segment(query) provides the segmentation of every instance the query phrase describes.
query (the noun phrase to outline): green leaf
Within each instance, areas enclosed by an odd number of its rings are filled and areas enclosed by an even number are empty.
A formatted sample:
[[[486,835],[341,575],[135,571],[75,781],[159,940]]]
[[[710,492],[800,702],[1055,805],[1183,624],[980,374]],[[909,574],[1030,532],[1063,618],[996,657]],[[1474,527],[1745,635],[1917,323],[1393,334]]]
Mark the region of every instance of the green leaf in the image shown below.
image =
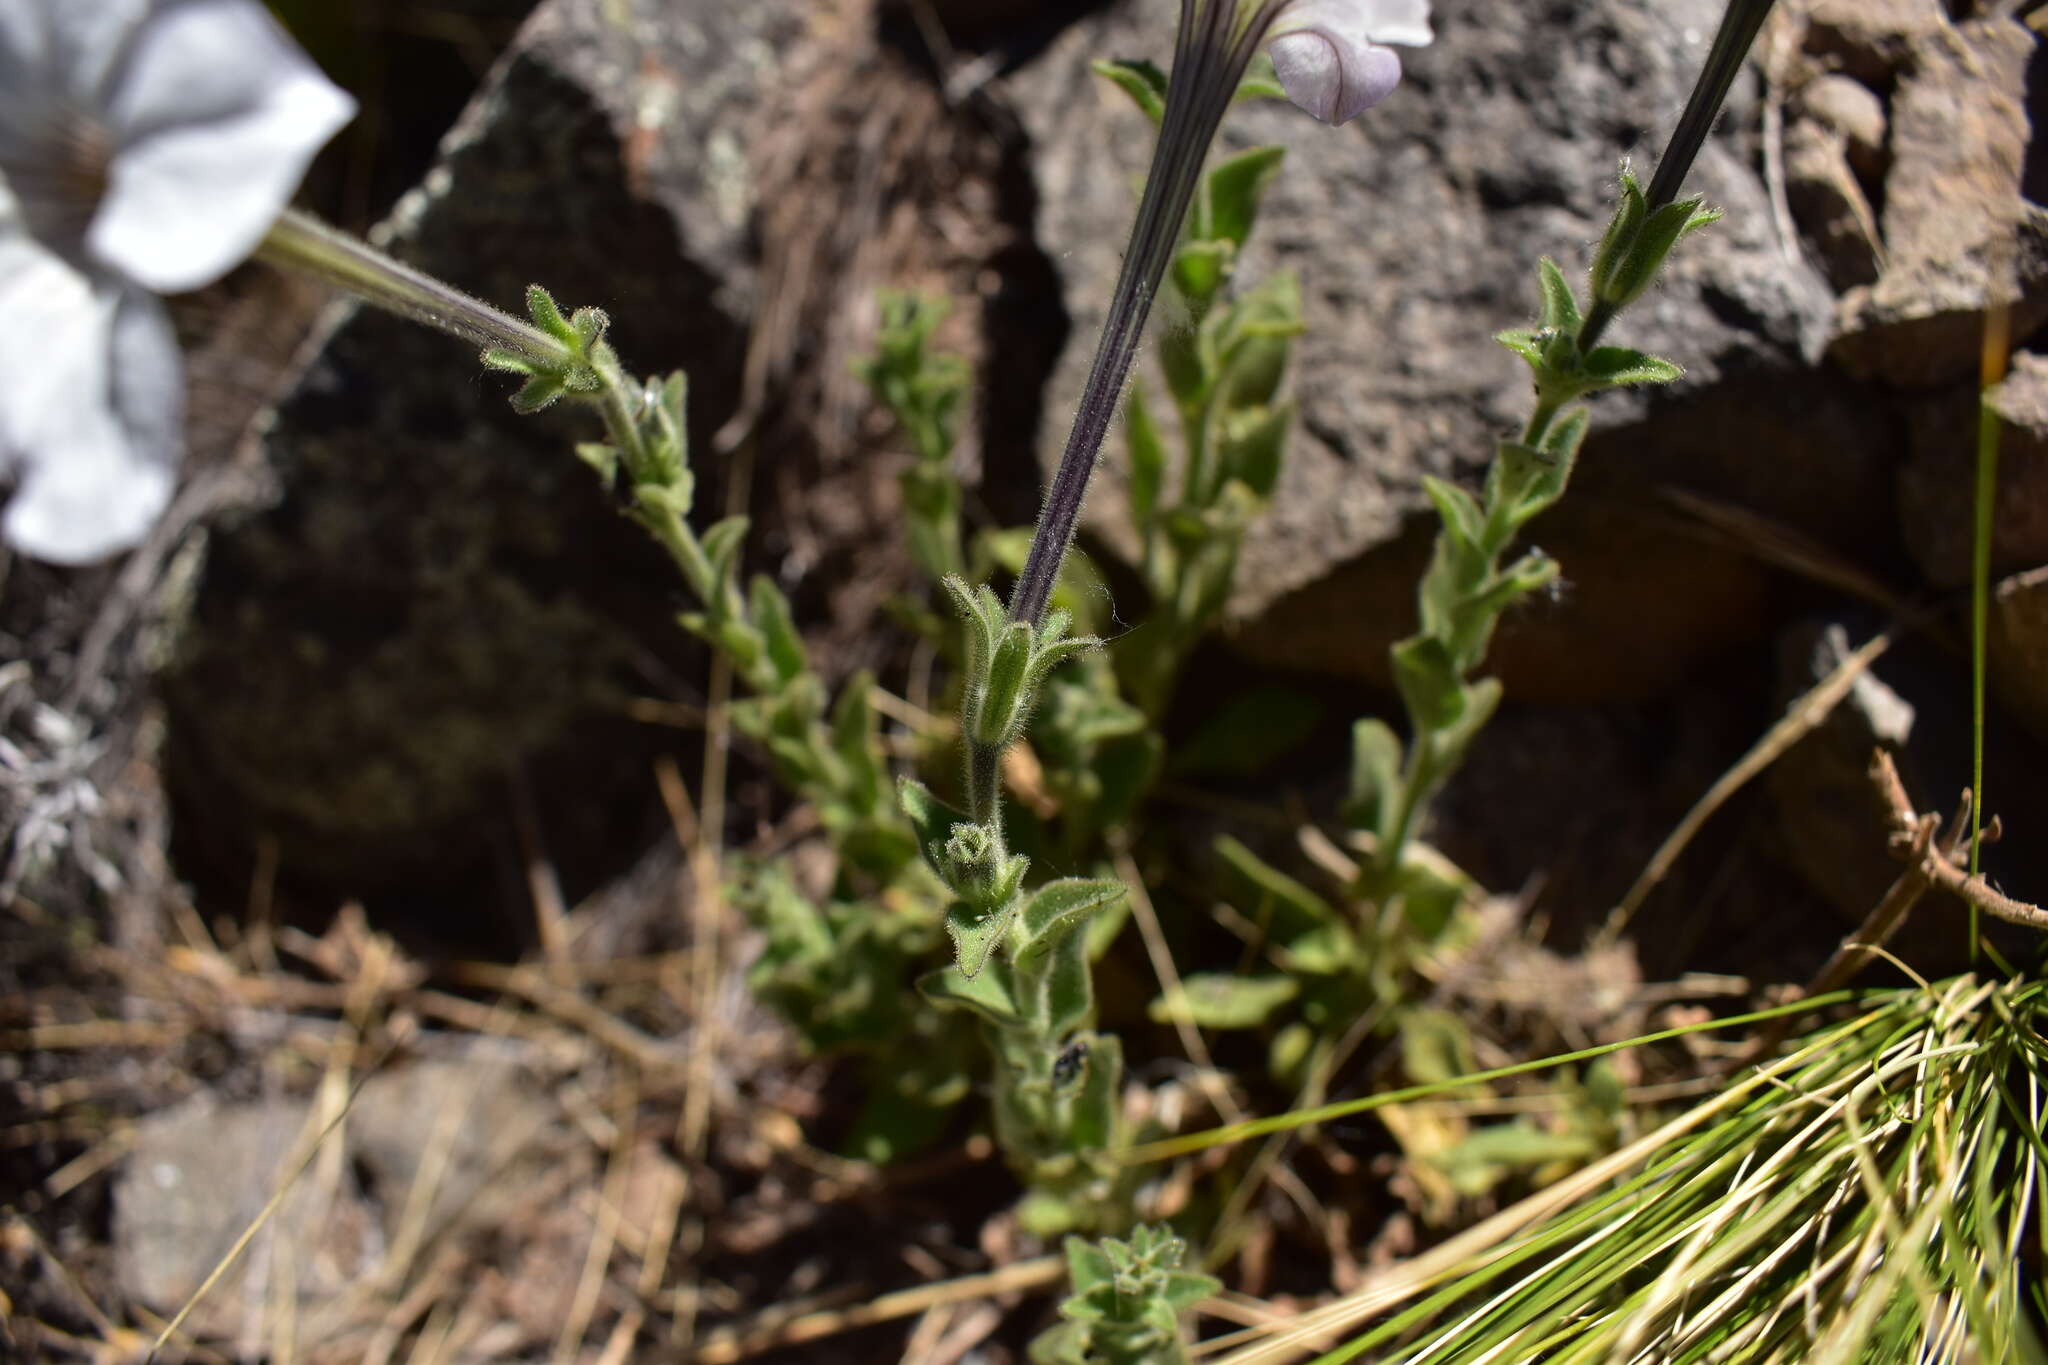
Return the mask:
[[[1616,308],[1625,307],[1639,297],[1660,273],[1671,250],[1680,238],[1716,220],[1719,214],[1703,209],[1703,196],[1669,203],[1649,214],[1631,241],[1621,259],[1604,281],[1603,301]]]
[[[1596,1147],[1588,1135],[1581,1133],[1556,1133],[1541,1129],[1524,1119],[1510,1123],[1483,1128],[1433,1158],[1460,1193],[1472,1198],[1484,1193],[1513,1173],[1563,1162],[1580,1162],[1594,1153]]]
[[[1398,806],[1402,783],[1401,768],[1403,753],[1401,742],[1390,727],[1378,719],[1368,718],[1356,722],[1353,731],[1353,755],[1348,799],[1344,811],[1345,820],[1354,828],[1380,831],[1382,812]]]
[[[1089,1037],[1089,1051],[1081,1093],[1074,1099],[1069,1133],[1073,1148],[1077,1152],[1104,1151],[1112,1148],[1116,1142],[1123,1058],[1120,1038],[1112,1034],[1096,1034]]]
[[[1606,385],[1616,386],[1672,382],[1683,376],[1682,368],[1667,360],[1625,347],[1606,346],[1597,348],[1583,358],[1581,365],[1585,374]]]
[[[1582,407],[1568,410],[1556,419],[1542,442],[1543,451],[1561,468],[1568,469],[1576,455],[1590,424],[1590,411]]]
[[[1126,894],[1124,885],[1116,880],[1068,878],[1049,883],[1031,894],[1023,910],[1023,940],[1015,954],[1020,970],[1029,970],[1032,964],[1085,924],[1092,917]]]
[[[916,834],[919,848],[934,872],[945,878],[947,874],[944,851],[957,825],[973,824],[969,817],[940,800],[919,782],[905,777],[898,784],[899,805],[911,822]]]
[[[1143,60],[1112,59],[1095,61],[1090,68],[1128,94],[1156,127],[1163,122],[1169,80],[1165,72],[1152,62]]]
[[[734,581],[736,561],[740,547],[749,528],[747,518],[737,516],[722,520],[707,530],[701,538],[701,547],[712,570],[714,591],[722,591],[724,586]],[[707,601],[706,606],[715,612],[721,604]]]
[[[1439,1084],[1479,1070],[1469,1031],[1461,1019],[1447,1011],[1417,1008],[1404,1012],[1401,1019],[1400,1038],[1403,1069],[1412,1083],[1420,1085]]]
[[[578,350],[586,353],[602,341],[610,324],[610,319],[604,311],[595,307],[586,307],[576,311],[568,320],[569,328]]]
[[[1462,488],[1425,474],[1423,481],[1425,492],[1436,509],[1447,532],[1468,552],[1480,549],[1484,534],[1485,515],[1475,499]]]
[[[1314,696],[1282,686],[1257,686],[1232,694],[1222,705],[1203,720],[1186,740],[1175,743],[1167,770],[1177,778],[1195,775],[1254,776],[1306,741],[1322,720],[1323,705]]]
[[[563,315],[552,295],[542,286],[535,284],[528,286],[526,298],[529,315],[535,325],[556,339],[573,348],[579,347],[579,338],[575,328]]]
[[[1207,210],[1199,230],[1202,238],[1227,240],[1241,250],[1254,227],[1263,198],[1285,159],[1285,149],[1277,145],[1255,148],[1222,161],[1208,174],[1205,185]]]
[[[1273,404],[1290,361],[1292,339],[1303,332],[1299,281],[1292,271],[1281,271],[1261,282],[1230,309],[1215,333],[1220,368],[1215,401],[1230,410],[1263,407]]]
[[[1082,1238],[1069,1236],[1064,1243],[1064,1251],[1068,1262],[1070,1285],[1074,1295],[1084,1295],[1098,1287],[1110,1284],[1114,1277],[1114,1268],[1108,1257],[1094,1244]]]
[[[486,368],[494,371],[532,376],[543,367],[524,353],[501,347],[490,347],[481,352],[480,361]]]
[[[1503,691],[1499,679],[1485,678],[1459,689],[1455,716],[1429,736],[1429,742],[1436,753],[1439,771],[1446,774],[1460,763],[1467,748],[1498,707]]]
[[[1494,338],[1497,343],[1519,355],[1534,368],[1541,369],[1545,363],[1543,337],[1536,331],[1528,329],[1510,329],[1496,333]]]
[[[1199,316],[1208,310],[1230,277],[1236,254],[1235,245],[1226,240],[1196,238],[1181,244],[1173,259],[1172,278],[1175,285],[1185,297],[1192,312]]]
[[[1538,452],[1518,443],[1502,443],[1495,467],[1506,498],[1509,530],[1517,531],[1561,497],[1569,481],[1579,448],[1590,425],[1590,411],[1583,407],[1573,407],[1554,420]]]
[[[850,792],[866,811],[873,811],[881,802],[884,767],[871,696],[875,683],[872,675],[864,670],[850,678],[842,688],[833,713],[834,748],[848,772]]]
[[[778,677],[786,683],[808,670],[807,652],[793,620],[786,598],[767,575],[758,575],[752,580],[750,596],[750,614],[754,625],[763,637],[768,657]]]
[[[1156,1023],[1187,1023],[1199,1028],[1231,1030],[1255,1028],[1264,1025],[1273,1013],[1300,993],[1300,983],[1288,976],[1241,977],[1218,973],[1196,973],[1183,978],[1181,992],[1152,1001],[1147,1015]]]
[[[969,979],[977,978],[1017,916],[1017,904],[1014,899],[998,907],[978,907],[957,900],[948,907],[945,924],[954,945],[959,973]]]
[[[616,476],[619,454],[616,447],[600,442],[583,442],[575,447],[578,458],[591,467],[598,475],[601,485],[610,488]]]
[[[1331,977],[1349,975],[1360,963],[1360,948],[1357,937],[1342,923],[1330,923],[1312,929],[1289,940],[1286,944],[1285,966],[1296,975]]]
[[[1462,687],[1457,668],[1443,641],[1431,636],[1418,636],[1399,642],[1391,651],[1395,681],[1405,707],[1420,729],[1441,731],[1458,721],[1463,707]]]
[[[530,415],[549,407],[562,396],[567,387],[564,377],[558,372],[535,373],[510,399],[511,406],[520,415]]]
[[[995,647],[985,660],[972,660],[966,684],[967,693],[962,716],[964,732],[975,742],[998,747],[1008,744],[1028,717],[1034,658],[1034,643],[1031,625],[1020,621],[1007,623],[995,638]]]
[[[1462,873],[1434,861],[1426,864],[1411,855],[1413,849],[1404,849],[1402,862],[1394,880],[1394,893],[1398,898],[1403,918],[1418,944],[1434,944],[1457,922],[1456,913],[1477,891],[1475,884]]]
[[[965,1009],[1000,1028],[1014,1028],[1020,1020],[1018,1005],[1012,994],[1012,978],[1004,964],[998,961],[994,969],[969,978],[956,967],[943,968],[920,977],[916,986],[925,999],[938,1006]]]
[[[1295,922],[1303,927],[1333,923],[1337,917],[1331,906],[1301,883],[1272,868],[1240,842],[1226,835],[1218,838],[1214,846],[1218,855],[1228,867],[1247,883],[1257,896],[1293,913]]]
[[[1542,319],[1544,327],[1576,336],[1580,328],[1581,318],[1572,289],[1555,261],[1546,255],[1539,262],[1539,277],[1543,299]]]
[[[1624,163],[1619,176],[1619,202],[1596,252],[1589,276],[1594,298],[1605,300],[1613,295],[1615,277],[1620,270],[1646,216],[1647,201],[1639,181]]]
[[[1220,465],[1225,476],[1240,483],[1263,504],[1272,497],[1281,471],[1287,442],[1297,414],[1296,405],[1290,401],[1270,407],[1257,407],[1230,412],[1225,418],[1220,436]]]
[[[1059,1037],[1090,1023],[1094,1013],[1094,1000],[1085,933],[1071,932],[1060,936],[1050,949],[1051,961],[1044,973],[1041,999],[1029,1007],[1037,1010],[1037,1027],[1045,1036]],[[1021,978],[1039,970],[1037,962],[1025,959],[1020,950],[1017,971]]]

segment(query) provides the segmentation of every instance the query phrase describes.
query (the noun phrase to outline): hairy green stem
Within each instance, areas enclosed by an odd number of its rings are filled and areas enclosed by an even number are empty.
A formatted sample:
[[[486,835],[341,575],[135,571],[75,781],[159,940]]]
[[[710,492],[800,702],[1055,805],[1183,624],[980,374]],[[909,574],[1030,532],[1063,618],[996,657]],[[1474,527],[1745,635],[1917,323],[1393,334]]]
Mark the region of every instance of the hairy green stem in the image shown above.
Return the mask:
[[[501,348],[540,362],[567,363],[571,357],[561,343],[530,324],[502,312],[302,212],[287,209],[257,248],[257,257],[278,268],[311,276],[386,310],[466,340],[482,349]]]

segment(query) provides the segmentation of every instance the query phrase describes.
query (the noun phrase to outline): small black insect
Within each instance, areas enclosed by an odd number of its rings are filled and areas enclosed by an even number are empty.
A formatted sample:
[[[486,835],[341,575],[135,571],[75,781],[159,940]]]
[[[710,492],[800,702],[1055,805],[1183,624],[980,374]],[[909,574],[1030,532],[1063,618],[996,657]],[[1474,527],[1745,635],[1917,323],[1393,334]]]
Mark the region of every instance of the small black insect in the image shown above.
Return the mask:
[[[1055,1060],[1052,1071],[1052,1079],[1055,1086],[1064,1089],[1074,1084],[1082,1074],[1089,1052],[1087,1041],[1077,1040],[1067,1045]]]

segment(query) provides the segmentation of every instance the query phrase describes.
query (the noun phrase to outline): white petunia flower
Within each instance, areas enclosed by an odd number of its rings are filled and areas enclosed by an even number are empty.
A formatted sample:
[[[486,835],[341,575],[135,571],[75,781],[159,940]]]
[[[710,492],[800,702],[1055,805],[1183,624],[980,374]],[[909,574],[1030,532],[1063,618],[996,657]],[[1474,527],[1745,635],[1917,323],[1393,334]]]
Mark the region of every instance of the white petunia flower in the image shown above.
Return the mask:
[[[288,201],[314,154],[353,115],[353,102],[324,78],[255,0],[0,0],[0,321],[0,477],[16,486],[0,521],[0,536],[22,552],[58,563],[87,563],[131,546],[147,532],[169,497],[181,448],[183,391],[181,359],[158,293],[195,289],[215,281],[254,250]]]
[[[1428,0],[1295,0],[1282,11],[1269,31],[1269,51],[1280,81],[1294,103],[1325,123],[1341,125],[1388,96],[1400,79],[1399,57],[1381,43],[1424,47],[1433,41]]]

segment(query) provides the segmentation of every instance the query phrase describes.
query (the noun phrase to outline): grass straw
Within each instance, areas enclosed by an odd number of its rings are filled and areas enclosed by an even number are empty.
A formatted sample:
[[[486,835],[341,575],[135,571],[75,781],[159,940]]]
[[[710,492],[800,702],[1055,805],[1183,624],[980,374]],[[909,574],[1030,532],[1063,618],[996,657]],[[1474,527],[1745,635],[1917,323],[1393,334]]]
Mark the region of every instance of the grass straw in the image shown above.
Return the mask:
[[[1976,797],[1972,807],[1968,873],[1973,877],[1979,874],[1980,820],[1984,805],[1984,745],[1986,709],[1990,572],[2001,424],[1990,394],[2004,377],[2010,354],[2010,308],[2000,303],[1988,307],[1981,346],[1972,555],[1971,619],[1972,671],[1972,790]],[[1970,944],[1974,956],[1978,942],[1979,914],[1974,904],[1969,911]]]
[[[1633,1149],[1630,1162],[1534,1220],[1505,1220],[1502,1234],[1405,1289],[1405,1307],[1316,1359],[1316,1365],[1358,1360],[1424,1365],[1494,1361],[1599,1362],[2048,1361],[2041,1334],[2044,1311],[2042,1205],[2048,1194],[2048,985],[2019,979],[1987,983],[1967,976],[1933,986],[1868,995],[1855,1015],[1818,1030],[1783,1061],[1700,1107],[1707,1121],[1668,1124],[1660,1141]],[[1266,1345],[1227,1356],[1232,1361],[1300,1359]]]

